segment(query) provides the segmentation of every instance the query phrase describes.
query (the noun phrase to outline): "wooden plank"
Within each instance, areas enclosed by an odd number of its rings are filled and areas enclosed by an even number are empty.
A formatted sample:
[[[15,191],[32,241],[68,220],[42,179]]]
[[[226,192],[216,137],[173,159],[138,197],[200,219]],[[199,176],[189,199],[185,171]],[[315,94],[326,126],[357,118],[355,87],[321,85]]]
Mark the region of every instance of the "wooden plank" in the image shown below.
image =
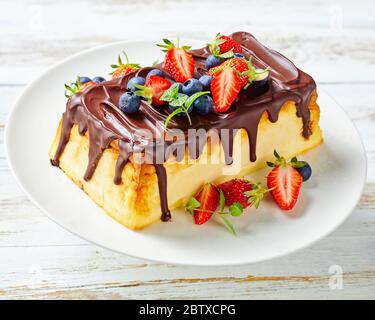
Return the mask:
[[[373,30],[375,23],[371,13],[375,10],[374,2],[369,0],[361,2],[360,6],[350,1],[345,1],[335,4],[319,1],[300,2],[297,7],[294,3],[292,11],[286,2],[273,2],[271,7],[268,3],[256,1],[237,1],[237,6],[230,2],[209,0],[205,2],[197,1],[143,1],[136,4],[132,1],[102,1],[94,6],[90,1],[73,1],[51,4],[44,1],[33,0],[21,8],[15,3],[2,3],[2,14],[4,18],[0,20],[0,76],[0,83],[25,83],[37,75],[44,69],[59,60],[87,48],[120,40],[150,38],[156,41],[167,35],[173,37],[179,36],[209,39],[219,31],[226,33],[241,29],[251,31],[262,41],[271,47],[279,50],[320,81],[333,82],[375,82],[375,70],[374,57],[375,37]],[[69,7],[69,23],[62,12],[66,12]],[[227,12],[231,12],[235,20],[228,19]],[[221,21],[221,30],[217,30],[217,21]],[[142,20],[134,11],[142,12]],[[214,7],[216,14],[208,14]],[[145,29],[145,25],[152,25],[152,28]]]

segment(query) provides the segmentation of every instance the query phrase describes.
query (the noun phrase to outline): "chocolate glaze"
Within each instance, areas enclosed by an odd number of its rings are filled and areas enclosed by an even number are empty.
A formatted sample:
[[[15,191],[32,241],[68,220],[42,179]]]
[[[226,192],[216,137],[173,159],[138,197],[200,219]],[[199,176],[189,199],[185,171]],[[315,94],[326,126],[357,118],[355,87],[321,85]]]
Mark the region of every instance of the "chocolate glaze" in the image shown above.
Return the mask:
[[[62,127],[60,140],[52,164],[58,167],[60,158],[69,139],[71,129],[74,124],[78,124],[79,134],[84,135],[88,130],[89,140],[88,166],[84,176],[86,181],[91,178],[104,150],[114,141],[118,141],[119,154],[115,170],[114,184],[121,184],[122,171],[130,156],[136,153],[146,153],[146,162],[154,164],[158,182],[163,221],[168,221],[171,217],[168,207],[167,194],[167,178],[164,166],[160,163],[160,159],[155,159],[155,153],[147,158],[147,149],[151,146],[153,151],[162,148],[162,163],[171,155],[168,147],[172,141],[168,141],[163,125],[166,118],[170,112],[167,107],[155,107],[143,101],[138,113],[130,115],[123,114],[118,106],[119,97],[125,92],[128,80],[135,76],[145,76],[151,68],[144,68],[122,78],[108,81],[91,86],[81,93],[76,94],[69,99],[62,120]],[[316,87],[314,80],[308,75],[295,67],[293,63],[278,52],[268,49],[256,40],[251,34],[244,32],[236,32],[231,35],[236,41],[242,45],[245,57],[251,58],[254,66],[258,68],[270,67],[270,73],[268,84],[262,87],[249,86],[247,90],[242,90],[229,110],[225,113],[214,113],[204,116],[191,112],[192,127],[185,117],[175,117],[169,122],[169,127],[182,129],[184,134],[182,147],[189,146],[189,157],[196,159],[200,155],[207,140],[207,136],[198,138],[195,146],[188,145],[188,129],[216,130],[219,136],[227,133],[229,139],[222,139],[226,164],[232,163],[233,141],[237,130],[242,128],[247,131],[250,149],[249,159],[256,162],[256,145],[258,126],[262,113],[267,112],[270,122],[276,122],[281,108],[286,101],[294,101],[296,105],[296,114],[303,119],[302,135],[307,138],[311,135],[310,112],[308,107],[312,93]],[[208,72],[205,68],[205,60],[210,53],[207,47],[190,51],[195,61],[195,73],[197,77]],[[148,129],[152,134],[139,140],[139,129]],[[167,139],[165,144],[158,143],[163,139]]]

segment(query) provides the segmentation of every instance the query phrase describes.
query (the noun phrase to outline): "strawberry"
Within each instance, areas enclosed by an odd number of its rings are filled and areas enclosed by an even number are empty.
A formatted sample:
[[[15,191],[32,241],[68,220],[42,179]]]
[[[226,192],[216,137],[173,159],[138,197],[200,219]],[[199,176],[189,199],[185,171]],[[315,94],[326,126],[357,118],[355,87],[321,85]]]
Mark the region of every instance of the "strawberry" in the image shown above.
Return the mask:
[[[87,87],[88,87],[97,83],[93,81],[88,81],[90,82],[85,82],[85,83],[80,85],[79,93],[80,92],[84,91]]]
[[[291,210],[295,205],[297,201],[301,187],[302,183],[302,177],[296,169],[302,164],[295,157],[289,163],[275,151],[274,154],[276,158],[276,163],[267,162],[267,164],[273,168],[270,172],[267,177],[267,186],[271,189],[271,193],[275,201],[281,209],[286,210]]]
[[[246,86],[249,80],[249,78],[246,74],[246,73],[249,69],[249,65],[248,64],[249,62],[242,58],[232,58],[227,60],[221,65],[223,66],[227,66],[233,69],[238,72],[239,78],[240,78],[241,86],[242,87]]]
[[[244,179],[233,179],[220,184],[216,187],[223,192],[225,199],[225,205],[229,206],[236,202],[241,204],[245,208],[253,204],[257,209],[264,196],[269,190],[265,188],[259,183],[252,183],[248,180]]]
[[[210,50],[213,55],[222,58],[229,58],[233,57],[234,53],[240,53],[242,52],[242,48],[240,44],[238,43],[233,39],[229,37],[224,35],[220,35],[220,33],[216,35],[215,39],[211,41],[208,45]]]
[[[166,90],[172,85],[171,82],[162,77],[154,75],[155,76],[149,76],[146,81],[144,86],[138,85],[133,85],[138,89],[135,94],[142,97],[146,99],[148,103],[151,103],[155,105],[162,105],[167,102],[160,100],[161,97]]]
[[[165,53],[166,51],[166,56],[164,65],[164,69],[178,82],[184,82],[189,79],[193,77],[194,73],[194,60],[192,55],[187,52],[191,48],[188,46],[179,47],[177,43],[177,47],[170,41],[167,39],[163,39],[164,44],[157,45],[162,48]]]
[[[126,53],[123,51],[126,61],[126,63],[123,63],[122,60],[121,55],[118,56],[118,65],[114,64],[110,66],[115,69],[111,74],[112,75],[112,79],[119,78],[123,77],[131,73],[140,68],[139,64],[129,63],[128,57]]]
[[[214,212],[217,208],[219,204],[220,200],[219,194],[215,186],[209,183],[205,183],[203,187],[194,198],[200,203],[199,209],[194,211],[194,215],[195,223],[199,225],[203,224],[208,221],[211,217],[213,213],[206,211],[210,211]],[[200,208],[203,211],[199,211]]]
[[[231,50],[236,53],[240,53],[242,52],[242,48],[240,44],[238,43],[233,39],[227,36],[223,35],[222,35],[218,38],[223,41],[225,41],[224,42],[218,45],[220,49],[220,53],[223,53],[227,52]]]
[[[239,77],[236,72],[231,68],[227,67],[223,67],[216,72],[213,77],[211,85],[211,90],[216,110],[221,113],[227,111],[230,107],[233,102],[236,98],[238,94],[241,89],[241,81]]]

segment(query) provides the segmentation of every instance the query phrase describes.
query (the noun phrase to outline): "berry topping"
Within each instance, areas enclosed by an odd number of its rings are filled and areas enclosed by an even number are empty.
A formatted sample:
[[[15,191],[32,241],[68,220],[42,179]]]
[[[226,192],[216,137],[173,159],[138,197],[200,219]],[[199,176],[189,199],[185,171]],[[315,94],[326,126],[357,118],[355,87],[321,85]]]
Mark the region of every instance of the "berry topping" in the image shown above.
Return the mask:
[[[84,91],[86,88],[96,84],[96,83],[91,80],[88,81],[83,84],[81,82],[81,77],[78,76],[77,75],[76,81],[72,83],[69,85],[65,84],[65,97],[68,98],[72,97],[76,93]],[[86,78],[84,77],[82,77],[82,78]],[[86,80],[88,79],[83,79]]]
[[[194,78],[191,78],[183,83],[183,85],[181,89],[182,93],[183,93],[190,96],[191,95],[195,93],[203,90],[203,86],[201,82],[198,80]]]
[[[255,69],[253,83],[257,86],[261,86],[265,85],[268,81],[269,72],[268,69]]]
[[[133,84],[138,90],[134,92],[138,96],[142,97],[146,99],[148,103],[151,103],[155,105],[161,105],[165,104],[165,101],[160,99],[165,91],[171,86],[171,82],[159,76],[150,76],[146,81],[144,85]]]
[[[106,79],[105,78],[100,76],[97,76],[92,79],[92,80],[97,83],[100,83],[106,81]]]
[[[253,204],[257,209],[261,201],[266,193],[270,191],[264,187],[259,183],[252,183],[248,180],[244,179],[233,179],[220,184],[216,187],[221,190],[225,197],[225,205],[229,206],[236,202],[241,204],[245,208]]]
[[[212,98],[208,95],[205,95],[201,96],[195,100],[193,105],[195,110],[200,114],[202,115],[206,115],[212,112],[214,104]]]
[[[209,70],[221,64],[223,60],[223,59],[220,58],[213,55],[209,55],[206,60],[206,69]]]
[[[233,39],[229,37],[224,35],[220,35],[220,34],[221,33],[217,34],[215,39],[211,41],[208,45],[210,50],[213,55],[222,58],[229,58],[233,57],[234,53],[240,53],[242,52],[242,48],[240,44],[238,43]]]
[[[80,83],[81,85],[87,83],[87,82],[91,82],[92,81],[89,77],[81,76],[80,79]]]
[[[216,110],[216,111],[220,112],[224,112],[228,110],[233,102],[236,98],[238,94],[241,89],[241,82],[239,77],[235,71],[232,68],[224,67],[214,74],[211,85],[211,90]]]
[[[134,85],[139,85],[143,86],[145,83],[146,79],[142,77],[134,77],[130,79],[127,84],[127,89],[132,91],[136,91],[137,90]]]
[[[210,87],[212,80],[212,76],[208,75],[204,75],[200,77],[199,80],[203,86],[204,91],[205,90],[209,90],[210,88]]]
[[[249,79],[250,78],[246,75],[244,73],[249,70],[249,66],[247,61],[245,59],[239,58],[233,58],[226,60],[222,65],[222,66],[226,66],[231,68],[236,71],[240,79],[241,85],[241,87],[243,87],[248,83]]]
[[[294,168],[298,167],[302,167],[302,163],[297,160],[297,158],[293,158],[289,163],[275,151],[274,152],[276,159],[275,163],[267,162],[267,164],[273,168],[267,177],[267,182],[268,188],[272,189],[271,193],[275,201],[281,209],[286,210],[291,210],[295,205],[297,201],[302,183],[302,177],[299,172]]]
[[[312,169],[310,165],[305,161],[300,161],[300,163],[305,164],[301,167],[297,167],[296,169],[300,174],[302,177],[304,182],[310,179],[310,178],[312,174]]]
[[[155,68],[156,69],[152,69],[151,72],[150,70],[146,76],[146,78],[151,77],[149,76],[156,75],[162,77],[164,77],[164,72],[162,70]]]
[[[176,47],[171,41],[167,39],[163,39],[164,44],[157,45],[162,48],[165,53],[166,51],[166,56],[164,65],[164,69],[178,82],[184,82],[189,79],[193,77],[194,71],[194,60],[192,55],[187,51],[191,48],[187,46],[179,47],[178,43]]]
[[[126,92],[120,97],[119,102],[119,106],[122,112],[127,113],[125,114],[130,114],[134,113],[138,111],[141,103],[141,101],[140,97],[134,94],[134,92]]]
[[[126,60],[126,63],[123,63],[122,60],[121,55],[118,56],[118,65],[114,64],[110,66],[115,69],[111,74],[112,75],[112,79],[117,78],[123,77],[131,73],[140,68],[139,64],[129,63],[128,56],[123,50],[123,54]]]
[[[214,185],[207,183],[203,187],[194,198],[199,202],[199,209],[194,211],[194,215],[195,223],[199,225],[203,224],[208,221],[211,217],[213,213],[219,205],[220,200],[219,193]]]

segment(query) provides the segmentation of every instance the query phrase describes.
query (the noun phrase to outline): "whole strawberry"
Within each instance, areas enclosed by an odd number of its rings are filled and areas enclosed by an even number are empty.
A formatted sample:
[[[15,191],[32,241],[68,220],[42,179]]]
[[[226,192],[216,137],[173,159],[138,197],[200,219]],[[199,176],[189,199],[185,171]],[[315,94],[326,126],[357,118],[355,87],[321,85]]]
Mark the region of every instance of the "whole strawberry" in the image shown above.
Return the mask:
[[[118,57],[118,65],[114,64],[110,66],[115,69],[111,74],[112,75],[112,79],[119,78],[123,77],[131,73],[140,68],[139,64],[129,63],[128,57],[126,53],[123,50],[123,54],[126,60],[126,63],[123,63],[121,56],[120,54]]]
[[[259,183],[253,183],[248,180],[244,179],[233,179],[220,184],[216,187],[223,192],[225,199],[225,205],[229,206],[236,202],[241,204],[245,208],[253,204],[257,209],[261,201],[266,193],[271,190],[265,188]]]
[[[160,44],[157,46],[161,47],[166,54],[164,65],[164,69],[178,82],[184,82],[192,78],[194,74],[194,60],[192,55],[187,51],[191,48],[189,46],[185,46],[179,47],[178,43],[176,47],[169,39],[163,39],[165,44]]]
[[[220,33],[216,35],[215,39],[211,41],[208,45],[210,50],[213,55],[222,58],[228,58],[233,57],[234,53],[242,53],[242,48],[240,44],[238,43],[233,39],[229,37],[224,35],[220,35]]]

